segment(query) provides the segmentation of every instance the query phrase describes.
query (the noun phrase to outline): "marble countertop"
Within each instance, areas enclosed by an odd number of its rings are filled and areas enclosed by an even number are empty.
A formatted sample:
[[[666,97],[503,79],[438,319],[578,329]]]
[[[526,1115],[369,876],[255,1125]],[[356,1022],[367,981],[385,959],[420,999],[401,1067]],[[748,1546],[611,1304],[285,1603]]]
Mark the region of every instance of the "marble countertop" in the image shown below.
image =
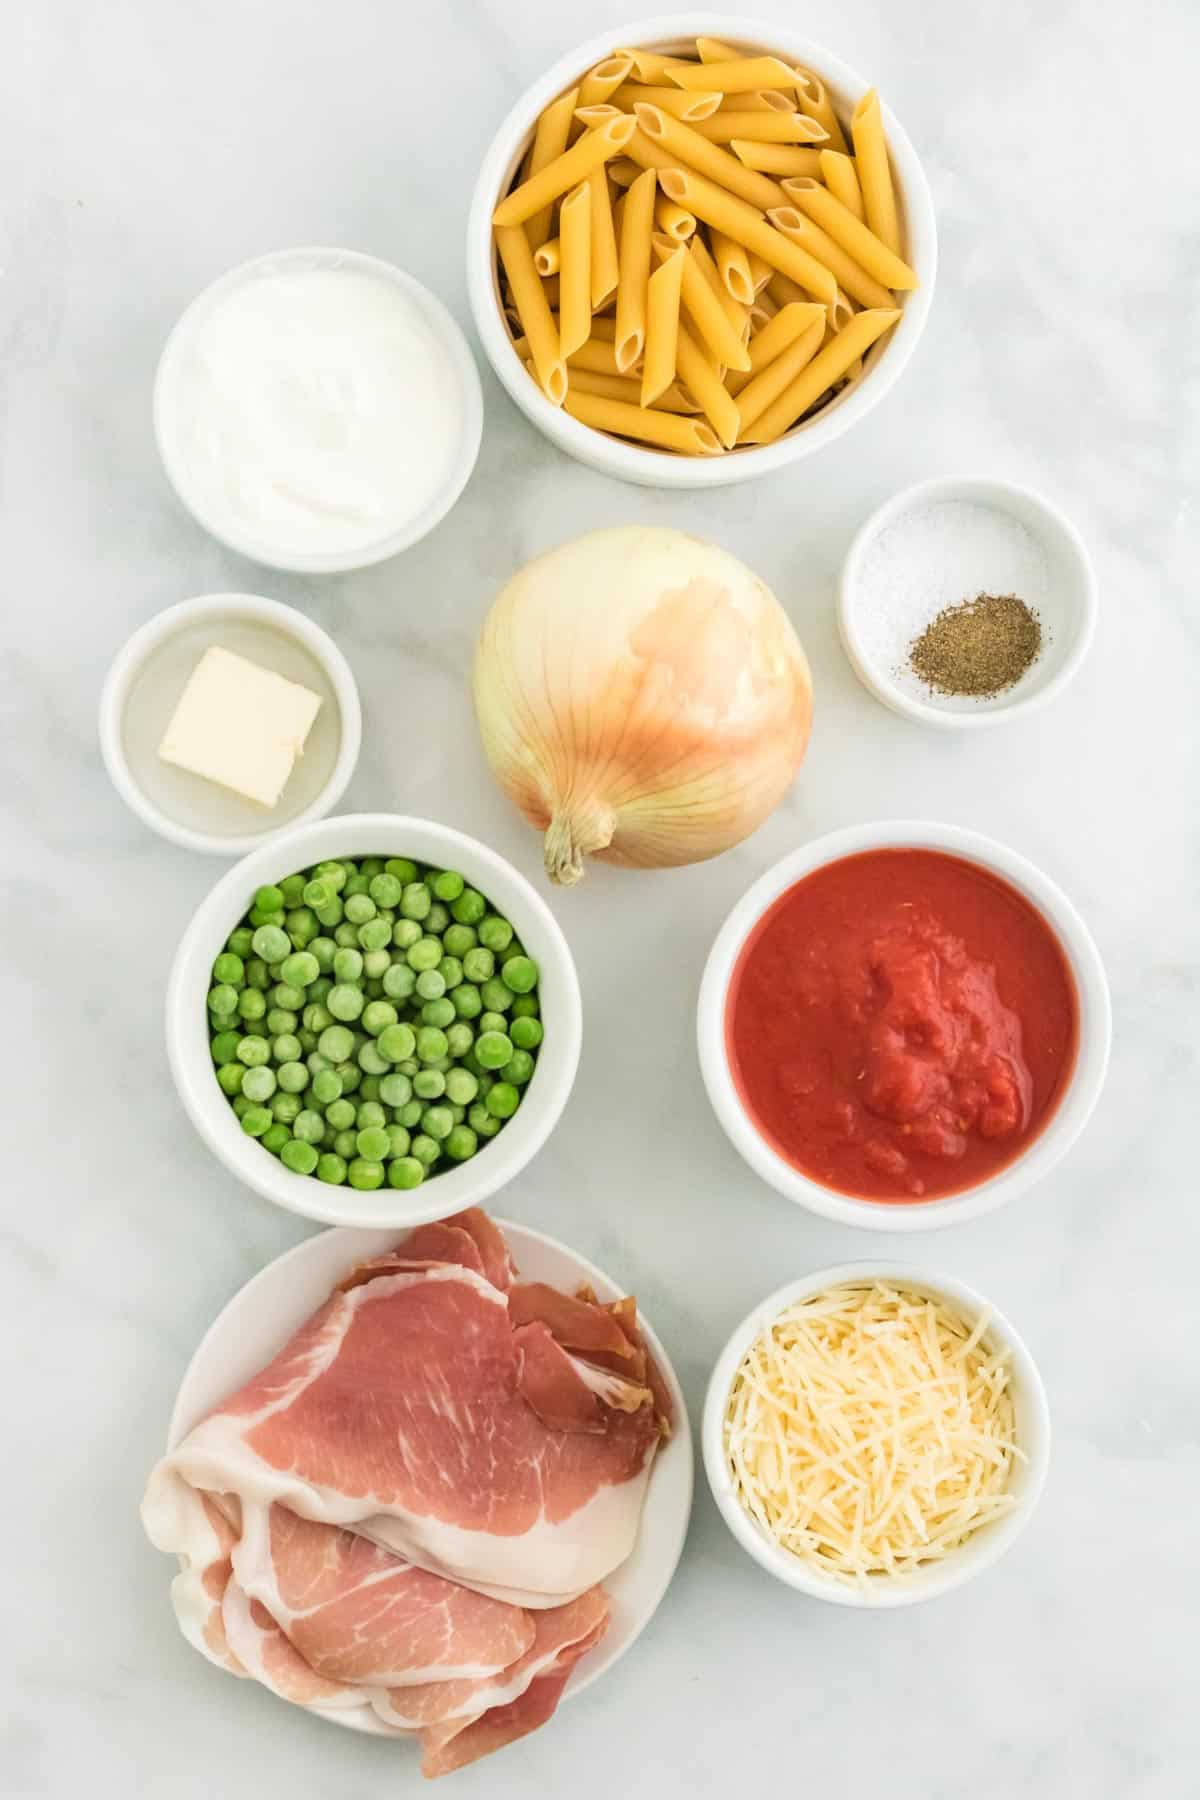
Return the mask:
[[[587,1022],[580,1076],[560,1130],[502,1204],[504,1211],[565,1238],[636,1290],[671,1348],[695,1410],[715,1351],[749,1304],[790,1274],[873,1251],[916,1255],[991,1294],[1025,1334],[1046,1376],[1058,1433],[1047,1494],[1025,1537],[987,1578],[927,1608],[869,1617],[805,1602],[768,1580],[732,1543],[701,1482],[684,1563],[636,1651],[537,1738],[455,1778],[454,1794],[755,1794],[772,1789],[895,1800],[1180,1800],[1200,1789],[1195,1620],[1200,1613],[1196,1149],[1197,684],[1195,339],[1198,185],[1191,127],[1200,17],[1186,0],[1155,4],[1135,29],[1127,6],[854,1],[814,9],[802,27],[879,83],[924,155],[939,215],[943,259],[931,323],[903,383],[871,418],[813,462],[758,484],[688,498],[628,488],[567,461],[529,427],[488,375],[483,453],[466,495],[432,537],[390,564],[349,578],[284,578],[228,555],[181,512],[155,459],[148,392],[163,336],[191,295],[229,265],[292,242],[346,244],[395,260],[436,289],[467,323],[461,235],[474,169],[502,113],[551,57],[629,13],[613,0],[382,6],[375,0],[210,0],[205,6],[10,0],[0,74],[0,475],[4,988],[13,1007],[1,1039],[6,1566],[0,1788],[12,1800],[153,1793],[172,1800],[412,1793],[418,1778],[408,1749],[352,1738],[215,1672],[180,1639],[136,1509],[184,1365],[211,1317],[246,1278],[309,1228],[238,1188],[187,1125],[166,1073],[160,1021],[164,976],[181,927],[222,866],[152,838],[109,789],[95,742],[95,709],[104,668],[128,632],[167,603],[209,590],[246,589],[295,603],[336,635],[362,684],[368,731],[347,806],[426,812],[481,836],[536,877],[540,846],[492,784],[477,748],[463,675],[489,596],[518,564],[563,537],[606,522],[655,521],[699,530],[744,557],[780,594],[814,664],[818,719],[803,776],[763,830],[716,864],[658,876],[595,869],[579,891],[551,896],[579,960]],[[1096,1118],[1052,1180],[997,1216],[921,1241],[868,1237],[811,1219],[759,1183],[727,1145],[703,1097],[691,1036],[697,978],[716,925],[748,882],[792,845],[848,821],[917,813],[973,825],[1013,844],[1062,882],[1090,922],[1109,968],[1116,1014],[1113,1070]],[[1101,624],[1089,663],[1064,697],[1019,726],[965,738],[924,733],[881,709],[855,681],[835,638],[834,577],[856,523],[888,493],[922,476],[974,471],[1026,481],[1059,500],[1090,542],[1101,585]],[[755,12],[797,25],[784,0],[756,0]]]

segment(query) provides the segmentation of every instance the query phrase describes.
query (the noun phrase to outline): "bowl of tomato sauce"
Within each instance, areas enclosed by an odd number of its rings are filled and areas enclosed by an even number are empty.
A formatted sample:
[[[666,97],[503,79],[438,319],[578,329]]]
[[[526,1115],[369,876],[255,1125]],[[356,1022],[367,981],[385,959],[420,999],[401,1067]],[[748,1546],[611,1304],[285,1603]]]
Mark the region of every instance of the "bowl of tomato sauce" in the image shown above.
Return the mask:
[[[718,1120],[747,1163],[782,1194],[826,1218],[879,1230],[926,1230],[983,1214],[1045,1177],[1078,1138],[1101,1092],[1111,1046],[1111,1006],[1103,965],[1087,926],[1060,888],[1022,855],[975,832],[942,823],[885,821],[833,832],[788,855],[760,878],[734,907],[716,938],[701,982],[697,1045],[704,1081]]]

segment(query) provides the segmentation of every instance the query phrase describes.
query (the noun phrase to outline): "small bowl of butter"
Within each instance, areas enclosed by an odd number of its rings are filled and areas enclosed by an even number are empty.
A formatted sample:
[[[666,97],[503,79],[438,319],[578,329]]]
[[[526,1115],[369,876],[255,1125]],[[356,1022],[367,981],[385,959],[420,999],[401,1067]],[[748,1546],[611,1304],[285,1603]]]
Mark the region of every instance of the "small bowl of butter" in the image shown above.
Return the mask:
[[[292,606],[245,594],[215,594],[188,600],[163,610],[134,633],[117,655],[104,683],[99,714],[100,746],[110,778],[130,809],[160,835],[187,848],[217,855],[241,856],[284,828],[323,818],[338,804],[354,771],[361,743],[361,708],[355,679],[344,656],[326,633]]]

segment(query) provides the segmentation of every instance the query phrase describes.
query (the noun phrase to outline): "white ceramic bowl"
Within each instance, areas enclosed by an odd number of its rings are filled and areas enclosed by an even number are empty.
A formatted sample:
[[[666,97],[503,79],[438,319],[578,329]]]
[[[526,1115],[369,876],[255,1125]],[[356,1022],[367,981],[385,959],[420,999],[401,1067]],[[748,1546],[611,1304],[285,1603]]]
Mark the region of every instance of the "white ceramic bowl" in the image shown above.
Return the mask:
[[[371,1232],[336,1230],[313,1235],[272,1262],[241,1289],[220,1313],[194,1354],[180,1386],[168,1430],[168,1452],[207,1413],[251,1377],[326,1298],[339,1278],[358,1263],[391,1248],[397,1237],[395,1228]],[[640,1323],[674,1401],[675,1427],[670,1441],[657,1453],[634,1552],[604,1584],[611,1603],[609,1627],[600,1645],[582,1662],[565,1690],[564,1699],[577,1695],[606,1673],[634,1642],[652,1618],[671,1581],[684,1544],[693,1496],[693,1455],[685,1398],[663,1345],[639,1308]],[[572,1291],[587,1282],[604,1303],[620,1298],[623,1291],[608,1275],[564,1245],[532,1229],[498,1219],[523,1277]],[[332,1711],[320,1715],[338,1724],[385,1736],[392,1735],[377,1717]]]
[[[1020,854],[980,834],[953,825],[915,821],[881,821],[848,827],[815,840],[777,862],[739,899],[719,931],[702,976],[697,1017],[698,1048],[703,1079],[714,1110],[729,1139],[753,1170],[785,1197],[834,1222],[890,1232],[923,1231],[971,1219],[993,1210],[1045,1177],[1058,1164],[1084,1128],[1103,1086],[1111,1042],[1111,1003],[1098,950],[1084,922],[1059,887]],[[763,1137],[742,1104],[728,1064],[724,1017],[729,984],[739,953],[754,925],[781,894],[819,867],[859,852],[897,847],[937,850],[977,864],[1009,883],[1035,907],[1056,934],[1075,983],[1079,1011],[1077,1055],[1067,1088],[1048,1123],[1012,1163],[978,1185],[945,1197],[904,1204],[856,1197],[825,1186],[794,1169]]]
[[[732,1334],[714,1366],[707,1391],[702,1426],[702,1450],[707,1478],[716,1504],[735,1539],[765,1570],[790,1587],[818,1599],[861,1609],[890,1609],[937,1597],[982,1573],[1007,1551],[1028,1522],[1044,1485],[1050,1452],[1051,1422],[1045,1391],[1031,1354],[1011,1324],[992,1307],[984,1341],[991,1347],[1009,1349],[1014,1379],[1015,1437],[1027,1460],[1016,1463],[1009,1491],[1017,1496],[1018,1504],[973,1535],[959,1550],[908,1578],[880,1580],[866,1589],[838,1582],[816,1570],[772,1540],[742,1506],[729,1475],[725,1451],[724,1419],[729,1393],[737,1369],[751,1344],[790,1305],[841,1282],[879,1278],[895,1281],[951,1303],[974,1319],[989,1305],[980,1295],[956,1279],[899,1262],[850,1263],[819,1271],[779,1288],[757,1305]]]
[[[899,121],[885,105],[883,114],[909,261],[922,285],[903,299],[903,317],[869,359],[865,377],[849,385],[811,421],[796,427],[777,442],[708,458],[677,455],[642,448],[589,428],[552,405],[529,376],[514,348],[501,311],[491,224],[492,211],[509,186],[543,108],[591,67],[622,45],[678,52],[699,35],[717,37],[751,53],[772,52],[813,70],[827,86],[840,113],[845,116],[871,84],[826,50],[788,27],[732,15],[697,12],[650,17],[611,29],[568,52],[522,95],[500,127],[484,157],[469,216],[467,243],[468,288],[475,322],[488,359],[512,399],[531,422],[563,450],[594,469],[640,485],[677,489],[717,487],[771,473],[822,449],[867,415],[885,396],[910,360],[926,321],[933,295],[937,262],[936,223],[930,191],[918,156]]]
[[[113,661],[103,687],[99,712],[99,744],[112,783],[131,810],[158,834],[191,850],[236,857],[270,841],[283,830],[323,817],[336,806],[354,772],[361,745],[361,707],[356,683],[347,661],[329,636],[295,607],[245,594],[214,594],[181,602],[157,614],[131,636]],[[323,704],[278,805],[271,812],[200,777],[161,762],[157,747],[189,675],[207,648],[219,645],[321,693]]]
[[[200,525],[231,549],[269,567],[304,573],[344,572],[376,564],[413,545],[433,529],[456,502],[475,466],[482,434],[482,392],[478,372],[466,337],[445,306],[429,289],[393,264],[362,253],[338,248],[300,247],[265,255],[232,269],[203,290],[182,314],[167,339],[156,372],[153,403],[154,432],[165,471],[179,499]],[[459,442],[440,489],[417,515],[369,545],[341,551],[304,551],[281,547],[242,531],[233,520],[215,514],[198,492],[178,445],[171,397],[176,372],[200,323],[233,289],[266,276],[319,269],[351,270],[396,285],[419,310],[446,352],[455,375],[461,418]]]
[[[933,479],[900,492],[870,515],[856,534],[843,565],[838,595],[838,619],[842,641],[852,666],[868,690],[897,714],[940,729],[967,730],[997,724],[1036,709],[1061,692],[1080,667],[1092,641],[1097,609],[1096,581],[1085,546],[1076,529],[1056,505],[1030,490],[990,478]],[[1014,552],[1001,530],[997,540],[952,552],[947,531],[937,565],[929,571],[931,600],[921,622],[891,638],[873,618],[867,568],[874,569],[874,581],[894,568],[897,591],[922,570],[919,547],[904,545],[903,524],[924,510],[961,507],[979,508],[1019,527],[1040,553],[1045,579],[1038,592],[1019,595],[1036,607],[1043,630],[1043,649],[1026,674],[1010,688],[990,698],[947,696],[929,691],[904,665],[906,648],[918,631],[945,606],[984,592],[1010,593]]]
[[[546,1141],[565,1105],[575,1076],[581,1041],[581,1002],[574,962],[561,930],[542,898],[514,867],[477,840],[429,820],[379,813],[343,816],[284,834],[229,869],[200,905],[183,936],[172,967],[166,997],[166,1037],[170,1066],[182,1103],[196,1129],[228,1170],[265,1198],[293,1212],[329,1223],[372,1228],[411,1226],[482,1203],[516,1177]],[[535,1071],[516,1114],[470,1160],[439,1173],[412,1190],[361,1191],[292,1172],[258,1142],[245,1134],[215,1076],[210,1050],[205,1002],[212,962],[247,909],[256,889],[327,858],[400,855],[459,872],[509,919],[540,970],[539,996],[545,1033]]]

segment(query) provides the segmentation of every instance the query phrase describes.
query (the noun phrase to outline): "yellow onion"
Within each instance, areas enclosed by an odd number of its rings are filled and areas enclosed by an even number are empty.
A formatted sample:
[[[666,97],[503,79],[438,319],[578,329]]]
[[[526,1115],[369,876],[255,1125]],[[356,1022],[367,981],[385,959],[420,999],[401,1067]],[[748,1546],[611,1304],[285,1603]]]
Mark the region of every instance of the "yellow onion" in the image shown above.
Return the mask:
[[[631,526],[591,532],[536,559],[511,579],[495,600],[483,627],[474,665],[474,700],[486,756],[500,783],[532,824],[545,833],[545,866],[552,881],[569,885],[579,880],[588,854],[629,867],[665,867],[700,861],[726,850],[755,830],[780,800],[803,759],[810,732],[812,696],[808,663],[789,620],[768,588],[729,553],[673,529]]]

